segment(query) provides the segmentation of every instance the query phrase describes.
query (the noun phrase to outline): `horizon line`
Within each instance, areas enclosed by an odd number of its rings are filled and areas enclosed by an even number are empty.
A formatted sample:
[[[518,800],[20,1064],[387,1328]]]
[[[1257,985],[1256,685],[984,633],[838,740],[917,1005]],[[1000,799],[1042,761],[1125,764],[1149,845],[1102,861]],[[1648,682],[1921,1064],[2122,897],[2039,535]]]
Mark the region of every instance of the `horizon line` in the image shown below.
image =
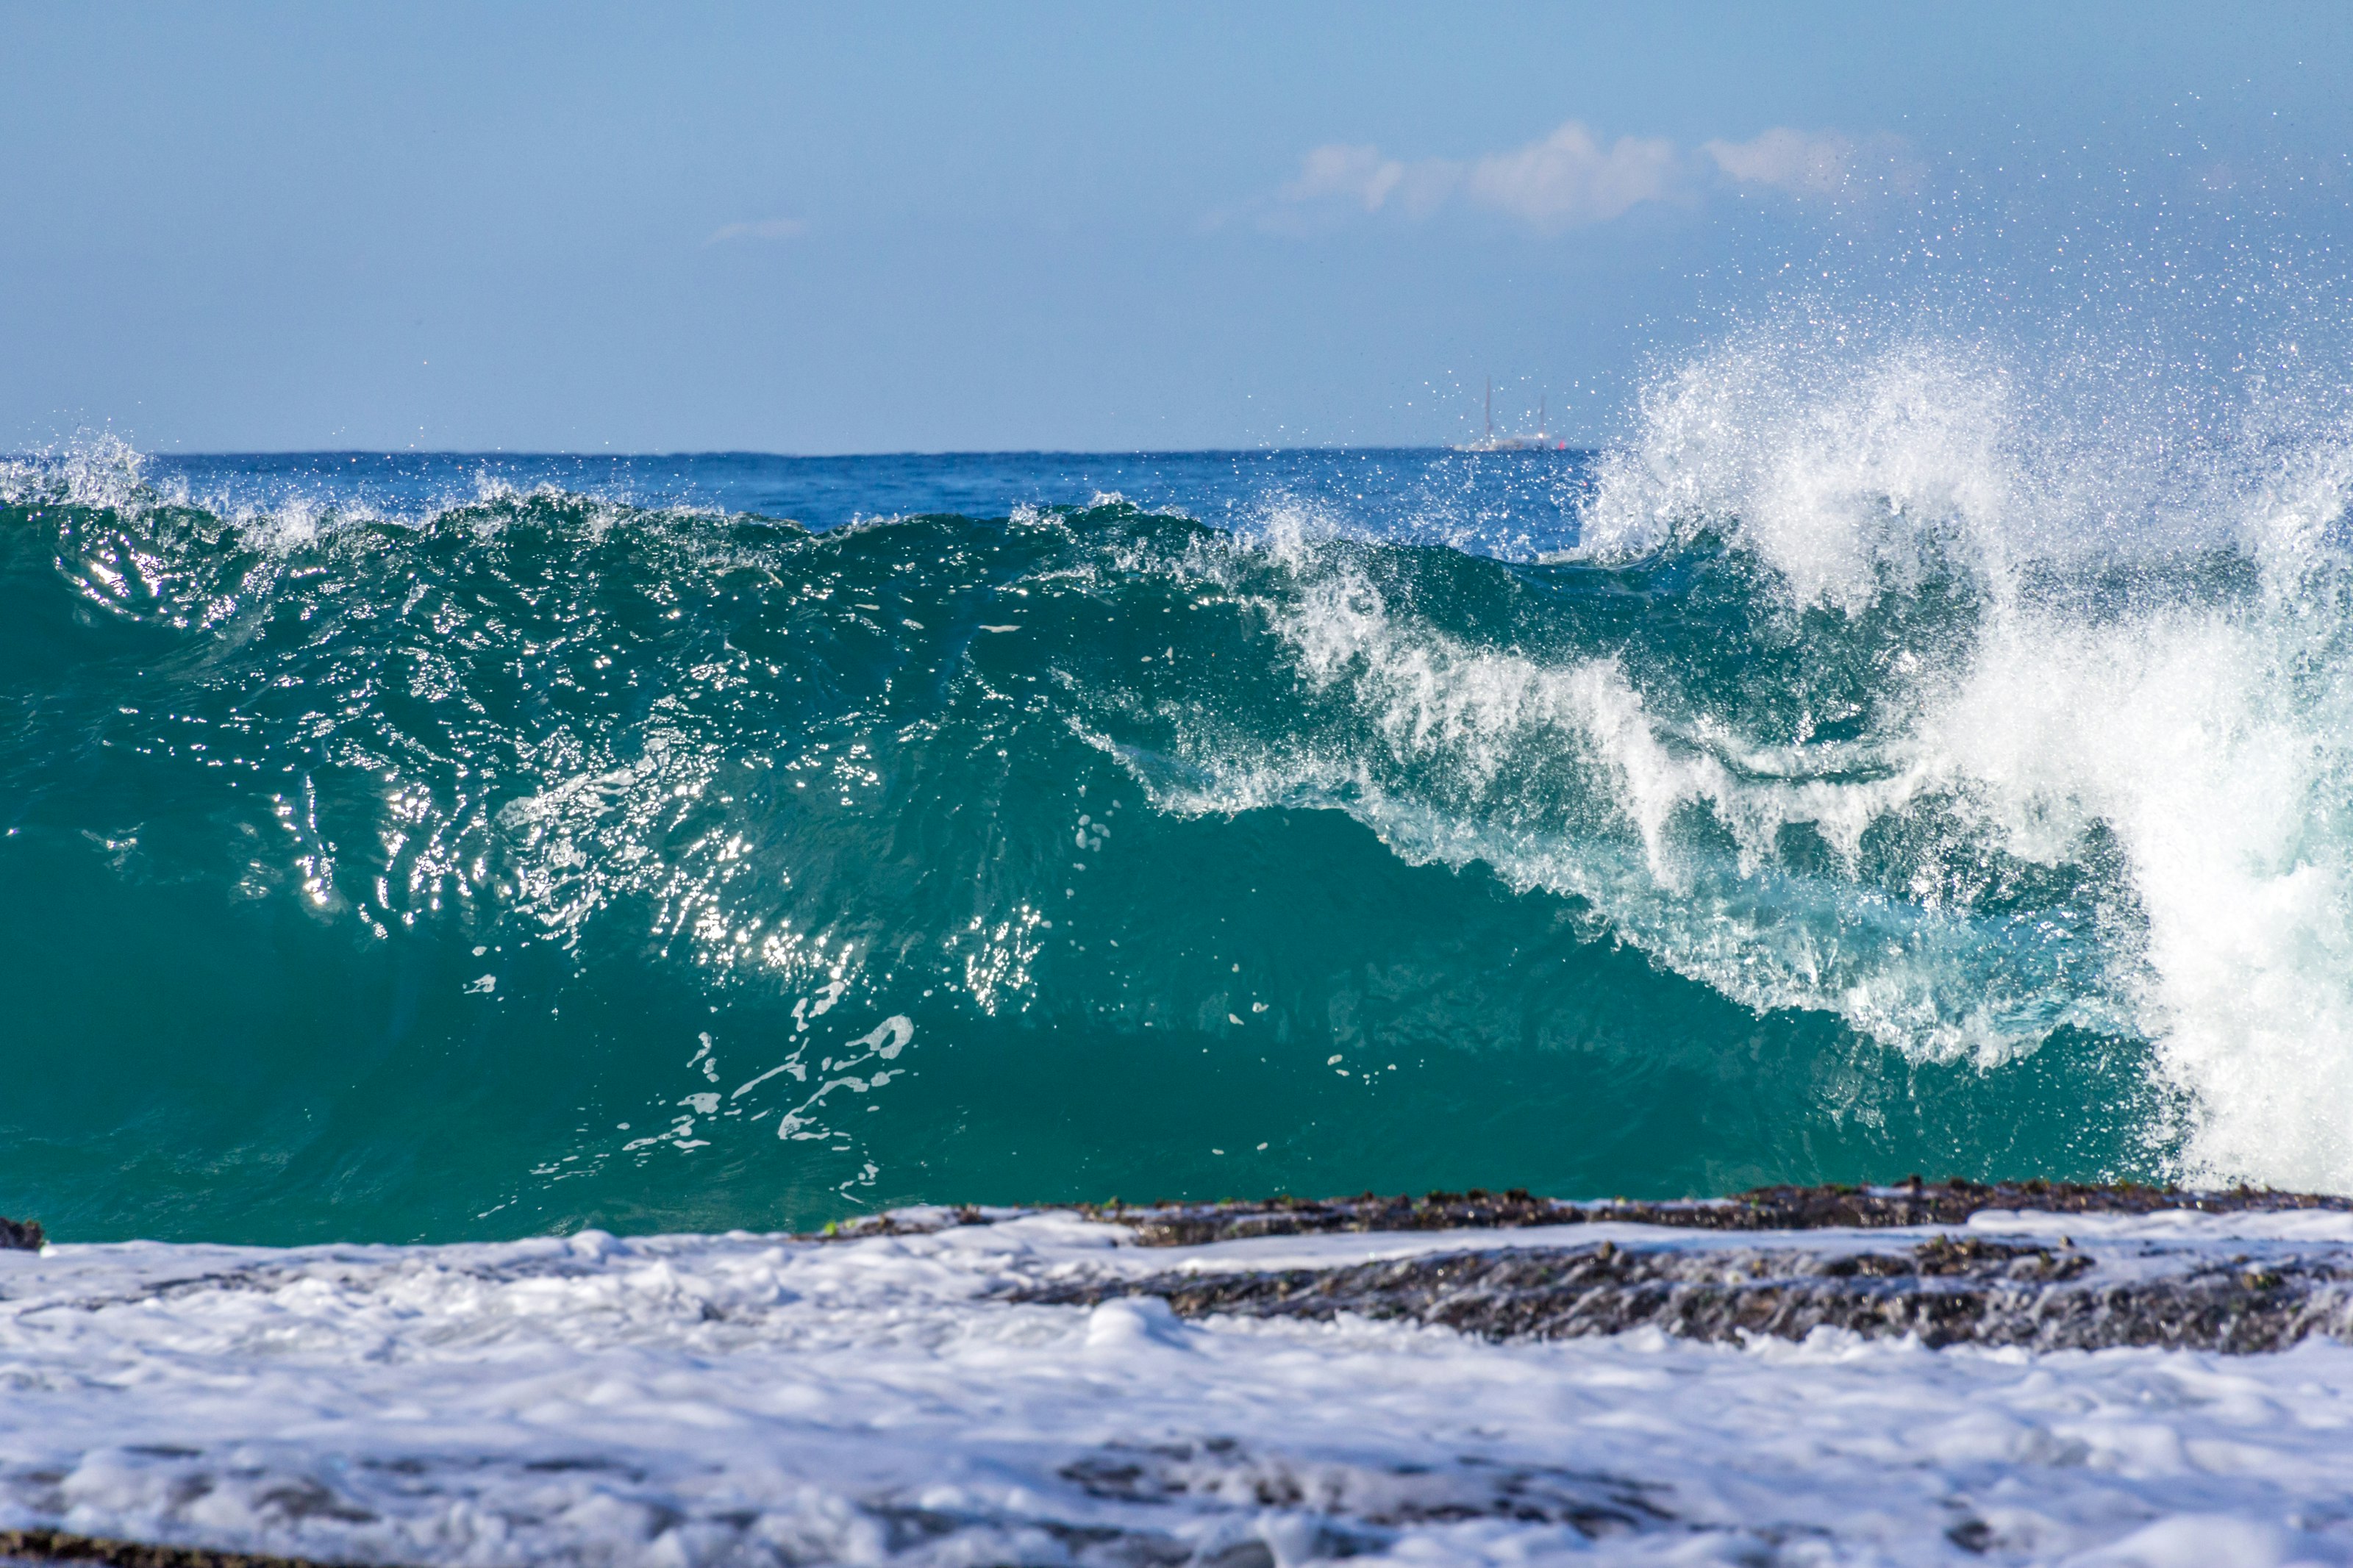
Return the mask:
[[[754,458],[807,461],[832,461],[886,458],[1254,457],[1293,454],[1453,453],[1473,456],[1524,456],[1545,452],[1590,454],[1605,449],[1602,443],[1573,441],[1556,446],[1483,453],[1446,443],[1347,446],[1339,445],[1117,448],[1032,447],[909,449],[833,452],[794,452],[737,447],[643,449],[322,447],[232,447],[178,450],[141,448],[135,442],[126,442],[141,458],[174,459],[353,457],[390,458],[405,456],[469,458]],[[21,451],[7,455],[16,460],[38,460],[56,452]]]

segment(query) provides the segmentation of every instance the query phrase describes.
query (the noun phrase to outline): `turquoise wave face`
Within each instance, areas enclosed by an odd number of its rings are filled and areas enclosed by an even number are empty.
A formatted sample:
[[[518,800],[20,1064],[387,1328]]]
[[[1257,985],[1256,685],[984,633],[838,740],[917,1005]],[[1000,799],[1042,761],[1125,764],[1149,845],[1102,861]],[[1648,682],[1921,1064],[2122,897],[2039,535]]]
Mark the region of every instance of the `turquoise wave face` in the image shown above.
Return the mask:
[[[1472,1187],[1669,1196],[1789,1181],[1927,1174],[2184,1177],[2353,1187],[2352,878],[2337,816],[2352,721],[2336,448],[2273,449],[2126,528],[2113,486],[2084,524],[2083,469],[1980,435],[2000,417],[1900,360],[1908,398],[1699,375],[1653,400],[1644,439],[1606,458],[1104,459],[1150,498],[855,521],[859,467],[712,458],[724,495],[583,472],[604,494],[349,461],[384,489],[265,458],[150,471],[53,462],[8,472],[0,513],[0,1206],[70,1237],[455,1239],[592,1224],[616,1229],[806,1226],[876,1205]],[[878,495],[1057,494],[1076,459],[877,459]],[[741,509],[800,500],[830,526],[815,532]],[[1725,385],[1764,386],[1756,409],[1715,408]]]
[[[1708,730],[1736,721],[1749,750],[1814,751],[1846,788],[1892,776],[1865,743],[1894,652],[1968,634],[1948,586],[1857,616],[1783,615],[1741,556],[1707,539],[1620,564],[1512,563],[1445,547],[1229,531],[1120,505],[803,529],[545,494],[499,497],[398,521],[219,515],[156,499],[22,498],[0,515],[1,985],[9,1000],[0,1211],[38,1215],[65,1236],[453,1238],[590,1223],[619,1229],[806,1226],[876,1204],[1472,1186],[1662,1194],[1915,1169],[2088,1174],[2156,1169],[2148,1043],[2117,1015],[2102,933],[2125,898],[2098,848],[2050,867],[1983,849],[1926,791],[1850,847],[1788,825],[1763,856],[1697,794],[1645,826],[1619,754],[1630,723],[1677,765],[1722,768],[1738,787],[1790,784]],[[1840,997],[1875,980],[1920,1015],[1874,1037]],[[1930,860],[1972,885],[1943,910],[1904,889]],[[1984,1005],[2013,1051],[1938,1048]]]

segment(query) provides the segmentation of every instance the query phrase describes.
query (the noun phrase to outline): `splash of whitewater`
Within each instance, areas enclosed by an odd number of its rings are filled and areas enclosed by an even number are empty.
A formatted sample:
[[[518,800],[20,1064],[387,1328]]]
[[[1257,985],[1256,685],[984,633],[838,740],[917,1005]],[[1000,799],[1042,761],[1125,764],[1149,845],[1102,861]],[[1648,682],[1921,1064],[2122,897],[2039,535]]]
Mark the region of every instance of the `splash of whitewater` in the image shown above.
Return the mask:
[[[2353,841],[2342,811],[2353,776],[2346,501],[2353,488],[2353,444],[2336,425],[2289,431],[2251,419],[2220,437],[2133,440],[2127,421],[2084,417],[1989,357],[1917,340],[1831,353],[1754,333],[1694,360],[1651,388],[1636,438],[1603,458],[1577,548],[1554,557],[1565,574],[1616,582],[1646,606],[1541,652],[1532,636],[1473,638],[1437,629],[1395,570],[1278,529],[1262,547],[1293,575],[1294,594],[1269,614],[1314,689],[1343,691],[1359,722],[1339,745],[1260,744],[1214,727],[1198,751],[1216,786],[1170,799],[1220,810],[1306,795],[1346,805],[1410,857],[1494,865],[1516,884],[1576,895],[1664,966],[1759,1008],[1817,1008],[1918,1059],[1967,1058],[1991,1070],[2069,1027],[2150,1039],[2164,1096],[2144,1135],[2182,1178],[2347,1189],[2353,1181]]]

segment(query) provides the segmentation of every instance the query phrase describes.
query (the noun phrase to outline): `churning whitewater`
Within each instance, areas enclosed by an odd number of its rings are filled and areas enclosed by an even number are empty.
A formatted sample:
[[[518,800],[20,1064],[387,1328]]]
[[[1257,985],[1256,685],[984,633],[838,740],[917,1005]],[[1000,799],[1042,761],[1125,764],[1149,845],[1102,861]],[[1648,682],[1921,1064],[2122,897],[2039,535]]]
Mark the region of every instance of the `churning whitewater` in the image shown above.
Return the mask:
[[[1617,1564],[2229,1564],[2258,1568],[2353,1563],[2342,1448],[2353,1362],[2346,1344],[2353,1226],[2342,1211],[2186,1213],[1976,1213],[1966,1226],[1731,1233],[1593,1219],[1535,1228],[1269,1236],[1185,1246],[1140,1245],[1138,1230],[1071,1213],[901,1212],[889,1232],[831,1243],[747,1235],[617,1238],[601,1232],[436,1247],[75,1245],[0,1256],[0,1342],[11,1393],[0,1436],[0,1525],[343,1563],[510,1565],[1038,1564],[1041,1568],[1283,1568],[1345,1558],[1439,1565]],[[1709,1335],[1672,1331],[1674,1307],[1805,1289],[1807,1271],[1889,1300],[2127,1296],[2168,1278],[2259,1291],[2254,1277],[2326,1280],[2312,1338],[2259,1355],[2134,1337],[2116,1348],[2029,1352],[2013,1338],[1933,1350],[1917,1335],[1841,1329]],[[1516,1327],[1497,1272],[1584,1279],[1629,1264],[1654,1279],[1659,1319],[1615,1333],[1531,1314]],[[1351,1279],[1456,1275],[1421,1312],[1345,1291]],[[1267,1304],[1306,1277],[1340,1284],[1337,1311],[1302,1289],[1289,1311]],[[1563,1309],[1614,1294],[1570,1285],[1550,1303]],[[14,1548],[48,1559],[53,1537]]]
[[[1730,341],[1654,381],[1628,439],[1600,454],[1283,453],[1103,459],[145,458],[98,443],[8,468],[0,518],[0,970],[19,1044],[0,1147],[0,1208],[76,1236],[501,1237],[583,1224],[633,1229],[808,1225],[887,1204],[1480,1184],[1663,1194],[1905,1170],[2353,1186],[2353,837],[2348,837],[2348,447],[2337,428],[2253,411],[2172,428],[1931,339],[1797,348],[1761,334]]]

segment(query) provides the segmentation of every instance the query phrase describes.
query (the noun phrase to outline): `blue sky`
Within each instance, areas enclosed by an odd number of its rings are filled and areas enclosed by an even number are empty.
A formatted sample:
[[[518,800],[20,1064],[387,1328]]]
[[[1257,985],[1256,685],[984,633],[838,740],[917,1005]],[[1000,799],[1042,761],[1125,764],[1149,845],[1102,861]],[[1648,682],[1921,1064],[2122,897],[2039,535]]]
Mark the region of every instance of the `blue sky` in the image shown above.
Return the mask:
[[[1647,368],[1795,287],[1850,296],[2083,289],[2163,257],[2281,255],[2327,293],[2353,192],[2353,10],[2340,5],[1437,5],[90,6],[0,3],[0,446],[36,447],[108,425],[150,450],[380,448],[847,451],[1434,443],[1476,426],[1482,376],[1514,423],[1544,395],[1562,432],[1606,437]]]

